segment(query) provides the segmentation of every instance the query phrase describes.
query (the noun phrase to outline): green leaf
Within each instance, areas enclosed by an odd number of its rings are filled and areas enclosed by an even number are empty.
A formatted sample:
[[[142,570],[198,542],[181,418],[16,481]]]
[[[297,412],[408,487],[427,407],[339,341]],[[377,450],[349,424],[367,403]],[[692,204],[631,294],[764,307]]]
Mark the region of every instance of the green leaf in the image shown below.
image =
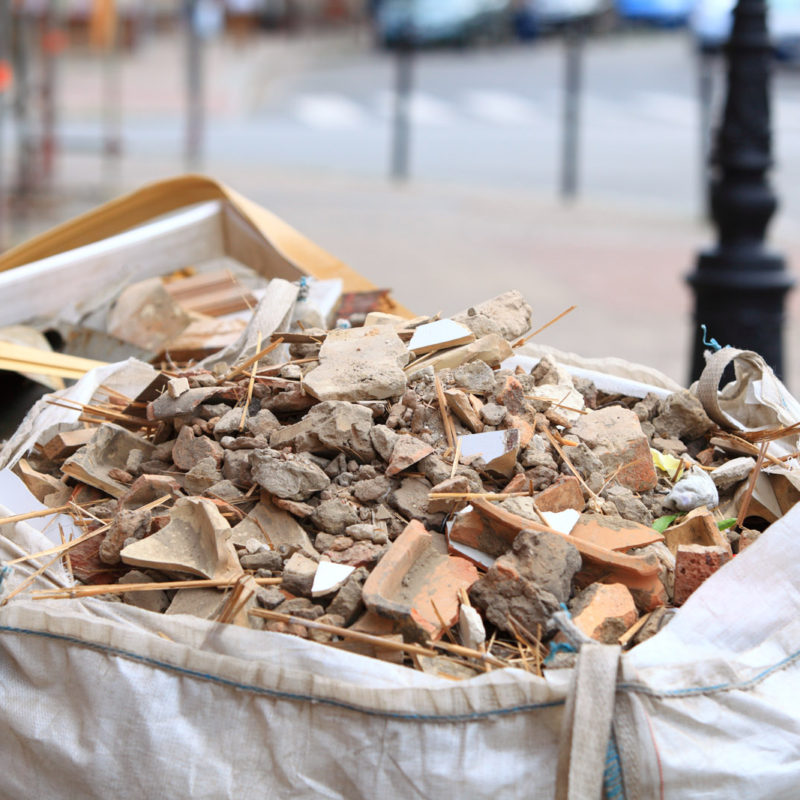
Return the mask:
[[[678,516],[678,514],[664,515],[660,517],[653,522],[652,528],[656,530],[657,532],[662,533],[671,525]]]
[[[727,518],[717,522],[717,525],[720,531],[726,530],[734,526],[737,522],[736,518]]]

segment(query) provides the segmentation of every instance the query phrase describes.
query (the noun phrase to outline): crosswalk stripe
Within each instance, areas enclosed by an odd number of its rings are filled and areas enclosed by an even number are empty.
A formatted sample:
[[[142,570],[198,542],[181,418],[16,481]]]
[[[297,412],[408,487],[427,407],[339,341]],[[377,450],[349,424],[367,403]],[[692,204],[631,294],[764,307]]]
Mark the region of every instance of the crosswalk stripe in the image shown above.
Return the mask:
[[[510,92],[494,90],[471,90],[463,94],[464,108],[468,114],[484,121],[501,125],[516,125],[529,124],[537,120],[541,116],[531,102],[516,94]]]
[[[335,93],[320,93],[318,94],[302,94],[297,97],[294,104],[294,114],[299,121],[313,128],[335,130],[351,130],[363,127],[368,121],[368,116],[361,106],[343,95]]]

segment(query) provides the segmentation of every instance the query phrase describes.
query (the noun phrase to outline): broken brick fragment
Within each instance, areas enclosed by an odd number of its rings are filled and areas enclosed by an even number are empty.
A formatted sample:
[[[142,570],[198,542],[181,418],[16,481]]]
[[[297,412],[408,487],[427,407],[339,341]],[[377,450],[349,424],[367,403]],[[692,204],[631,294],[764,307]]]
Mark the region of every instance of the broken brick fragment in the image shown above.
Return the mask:
[[[588,636],[606,644],[616,644],[621,636],[636,622],[638,616],[633,596],[627,587],[618,583],[610,584],[594,583],[578,594],[570,605],[573,623]]]
[[[703,582],[732,558],[730,551],[720,546],[689,545],[678,545],[676,556],[674,591],[673,603],[677,606],[682,605]]]

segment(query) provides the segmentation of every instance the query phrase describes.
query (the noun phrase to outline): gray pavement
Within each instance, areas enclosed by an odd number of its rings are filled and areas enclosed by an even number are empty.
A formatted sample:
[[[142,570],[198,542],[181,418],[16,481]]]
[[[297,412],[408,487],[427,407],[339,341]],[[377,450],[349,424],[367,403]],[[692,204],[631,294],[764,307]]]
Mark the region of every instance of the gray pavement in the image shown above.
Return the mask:
[[[241,52],[222,42],[209,52],[209,138],[204,170],[266,206],[379,285],[393,288],[397,298],[416,311],[451,313],[506,289],[519,288],[533,305],[538,326],[575,303],[577,310],[542,335],[542,342],[589,356],[613,355],[655,366],[682,383],[687,375],[691,298],[683,280],[699,248],[711,244],[713,234],[698,218],[693,129],[687,124],[667,125],[662,115],[684,113],[670,108],[675,96],[658,82],[675,80],[666,74],[675,56],[675,46],[664,47],[638,82],[651,88],[656,127],[664,129],[664,148],[684,143],[653,159],[651,173],[637,175],[637,153],[629,140],[625,145],[634,167],[618,171],[606,148],[626,125],[596,126],[606,145],[587,142],[585,190],[579,201],[566,206],[554,197],[554,155],[539,158],[540,179],[500,157],[526,134],[519,127],[485,119],[466,123],[460,110],[455,123],[421,126],[425,138],[415,138],[415,179],[402,186],[391,185],[383,176],[388,147],[385,120],[379,128],[370,115],[330,128],[335,105],[305,112],[327,121],[328,129],[298,123],[298,101],[325,94],[335,76],[346,97],[366,96],[390,75],[390,64],[353,32],[304,42],[275,39],[255,43]],[[55,201],[40,208],[16,233],[18,238],[73,215],[108,196],[181,171],[182,89],[177,48],[176,41],[153,42],[122,65],[126,155],[110,169],[97,154],[67,151],[60,157]],[[86,59],[68,64],[69,88],[64,87],[65,126],[74,135],[97,136],[100,115],[96,66]],[[800,240],[793,207],[772,226],[771,243],[800,265]],[[477,54],[485,91],[500,91],[492,83],[519,70],[501,70],[496,61],[528,57],[516,49]],[[538,113],[544,141],[556,142],[550,106],[499,104],[494,94],[495,116]],[[792,296],[789,311],[787,377],[791,386],[800,387],[800,369],[795,358],[800,302]],[[456,95],[450,54],[434,55],[426,68],[441,73],[435,84],[445,100]],[[599,80],[605,69],[614,81],[611,51],[604,51],[592,75]],[[595,94],[592,103],[624,103],[616,89],[610,99]],[[341,156],[347,147],[360,152],[360,167]],[[470,136],[454,143],[460,120]],[[487,164],[463,166],[492,152]],[[450,161],[442,166],[436,154],[450,151]],[[435,114],[436,105],[423,106],[419,114]],[[646,192],[668,180],[671,188]]]

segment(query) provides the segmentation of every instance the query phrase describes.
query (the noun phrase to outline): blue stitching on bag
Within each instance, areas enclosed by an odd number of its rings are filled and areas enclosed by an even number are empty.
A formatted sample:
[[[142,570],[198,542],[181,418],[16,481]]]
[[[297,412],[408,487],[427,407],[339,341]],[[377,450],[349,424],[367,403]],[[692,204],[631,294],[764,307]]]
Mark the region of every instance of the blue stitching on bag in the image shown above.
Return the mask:
[[[199,678],[220,685],[278,699],[311,702],[357,712],[370,716],[410,721],[443,722],[466,722],[555,707],[564,705],[564,700],[535,704],[529,704],[490,711],[451,715],[425,714],[405,714],[394,712],[382,712],[331,699],[279,691],[262,687],[238,683],[222,677],[177,666],[118,648],[87,642],[77,638],[53,633],[0,625],[0,631],[38,636],[79,645],[102,653],[114,655],[190,677]]]
[[[785,668],[800,658],[800,649],[775,664],[766,668],[749,680],[738,683],[724,683],[701,687],[696,687],[663,691],[654,690],[642,684],[636,683],[619,683],[616,689],[658,697],[675,697],[692,696],[711,692],[750,688],[763,680],[772,673]]]

